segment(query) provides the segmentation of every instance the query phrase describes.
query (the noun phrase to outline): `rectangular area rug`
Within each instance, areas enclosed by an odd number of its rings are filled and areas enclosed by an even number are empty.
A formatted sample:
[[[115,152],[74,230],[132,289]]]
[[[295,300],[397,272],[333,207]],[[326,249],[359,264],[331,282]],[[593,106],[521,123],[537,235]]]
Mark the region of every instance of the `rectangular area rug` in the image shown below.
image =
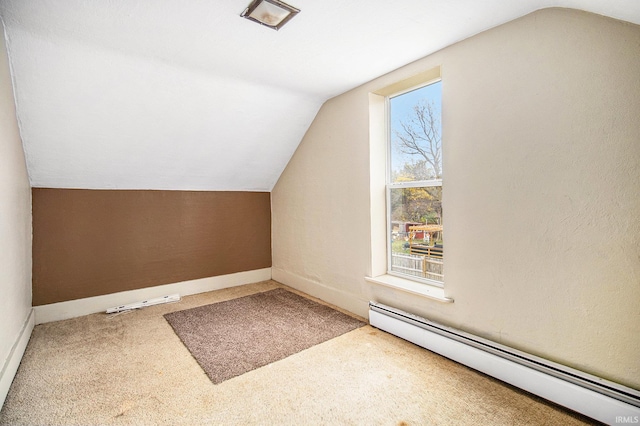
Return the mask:
[[[276,361],[365,325],[365,323],[336,310],[283,289],[280,288],[226,301],[166,314],[164,316],[175,332],[214,384],[219,383]]]

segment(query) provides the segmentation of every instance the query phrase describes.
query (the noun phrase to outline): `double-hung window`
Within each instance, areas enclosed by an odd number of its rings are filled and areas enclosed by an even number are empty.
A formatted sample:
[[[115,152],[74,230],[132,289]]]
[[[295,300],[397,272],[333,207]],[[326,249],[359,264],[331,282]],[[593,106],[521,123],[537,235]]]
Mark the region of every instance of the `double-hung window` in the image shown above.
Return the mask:
[[[387,97],[388,142],[387,189],[387,230],[388,273],[438,286],[444,286],[444,230],[442,206],[443,173],[442,166],[441,109],[442,86],[439,79],[416,88]]]

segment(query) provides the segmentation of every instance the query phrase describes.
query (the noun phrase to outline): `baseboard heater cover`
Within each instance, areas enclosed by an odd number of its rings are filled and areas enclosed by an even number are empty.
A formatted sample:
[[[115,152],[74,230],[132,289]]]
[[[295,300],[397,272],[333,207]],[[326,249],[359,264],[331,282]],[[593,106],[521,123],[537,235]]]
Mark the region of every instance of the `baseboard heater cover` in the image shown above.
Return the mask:
[[[435,323],[426,319],[380,303],[369,302],[369,320],[371,325],[510,384],[599,421],[609,424],[629,422],[637,424],[640,417],[640,393],[636,390],[603,379],[508,347],[477,336]]]
[[[140,309],[145,307],[168,303],[177,302],[181,300],[179,293],[145,300],[125,305],[120,305],[115,307],[109,308],[106,311],[107,314],[111,314],[118,313],[131,310]]]

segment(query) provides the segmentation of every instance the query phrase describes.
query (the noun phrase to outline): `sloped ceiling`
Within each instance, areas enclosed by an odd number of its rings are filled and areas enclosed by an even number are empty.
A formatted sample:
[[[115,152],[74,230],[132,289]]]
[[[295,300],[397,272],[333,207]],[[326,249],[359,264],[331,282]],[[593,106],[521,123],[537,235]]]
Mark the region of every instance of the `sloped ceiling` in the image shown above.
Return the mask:
[[[0,13],[5,23],[19,119],[31,183],[33,187],[204,190],[271,190],[323,102],[330,98],[471,35],[547,6],[572,7],[640,24],[640,0],[456,0],[350,0],[289,0],[303,11],[278,32],[238,17],[250,0],[108,0],[7,0],[0,2]]]

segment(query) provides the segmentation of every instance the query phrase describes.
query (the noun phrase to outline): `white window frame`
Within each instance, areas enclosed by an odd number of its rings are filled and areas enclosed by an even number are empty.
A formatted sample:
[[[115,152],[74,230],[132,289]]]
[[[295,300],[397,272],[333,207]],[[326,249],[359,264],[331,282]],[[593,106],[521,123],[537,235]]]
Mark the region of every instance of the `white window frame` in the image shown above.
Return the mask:
[[[437,287],[444,288],[444,281],[438,281],[426,278],[405,274],[392,270],[392,253],[391,222],[391,190],[396,189],[443,186],[443,179],[424,180],[407,182],[391,182],[391,164],[392,152],[391,129],[390,106],[390,100],[395,97],[417,90],[442,81],[441,77],[438,77],[392,94],[385,96],[385,112],[386,146],[387,150],[386,161],[386,231],[387,274],[400,278]],[[445,255],[441,260],[444,262]]]

